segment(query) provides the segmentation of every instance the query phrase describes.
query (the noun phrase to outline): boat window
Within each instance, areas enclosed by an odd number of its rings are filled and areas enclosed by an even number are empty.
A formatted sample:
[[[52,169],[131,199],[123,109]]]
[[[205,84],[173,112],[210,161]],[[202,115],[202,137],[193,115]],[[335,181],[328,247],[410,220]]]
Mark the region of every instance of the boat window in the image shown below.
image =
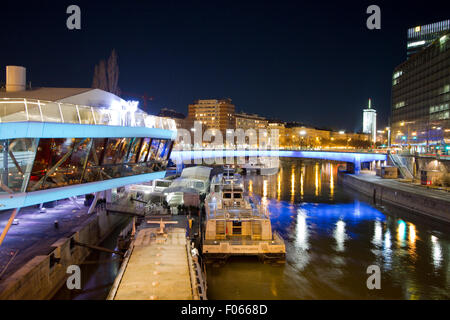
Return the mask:
[[[242,197],[241,193],[234,193],[234,198],[242,198]]]
[[[159,187],[169,187],[171,183],[170,181],[156,181],[156,186]]]
[[[220,192],[220,186],[219,185],[215,185],[214,190],[216,192]]]
[[[224,198],[229,199],[231,199],[231,193],[224,193]]]
[[[198,189],[202,189],[204,186],[203,182],[195,182],[194,185],[194,187]]]

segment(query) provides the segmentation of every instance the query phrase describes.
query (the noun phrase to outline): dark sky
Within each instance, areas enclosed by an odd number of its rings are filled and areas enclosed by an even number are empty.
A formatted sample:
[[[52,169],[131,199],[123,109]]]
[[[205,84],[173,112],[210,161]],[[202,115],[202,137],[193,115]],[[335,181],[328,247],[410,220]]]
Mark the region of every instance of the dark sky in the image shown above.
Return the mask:
[[[17,1],[2,1],[0,13],[0,32],[2,43],[0,50],[1,73],[0,82],[5,82],[5,65],[24,65],[27,69],[27,79],[35,86],[74,87],[91,87],[94,65],[101,59],[107,58],[114,47],[118,51],[120,72],[119,85],[122,91],[154,96],[150,112],[157,113],[161,107],[168,107],[186,113],[188,104],[195,99],[231,97],[237,109],[286,120],[339,129],[358,130],[362,125],[362,110],[370,96],[379,115],[378,120],[384,127],[389,117],[392,69],[406,59],[406,28],[450,18],[448,1],[345,1],[179,1],[133,1],[34,1],[27,4]],[[71,31],[66,28],[66,7],[75,3],[81,7],[81,30]],[[381,7],[381,30],[367,30],[366,25],[366,7],[375,3]]]

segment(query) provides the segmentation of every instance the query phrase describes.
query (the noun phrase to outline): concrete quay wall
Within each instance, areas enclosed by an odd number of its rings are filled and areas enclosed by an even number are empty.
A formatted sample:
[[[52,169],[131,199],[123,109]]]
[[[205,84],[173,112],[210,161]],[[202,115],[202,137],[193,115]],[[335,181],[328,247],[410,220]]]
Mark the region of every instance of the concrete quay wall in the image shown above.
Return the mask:
[[[374,202],[378,204],[387,203],[412,211],[417,214],[425,215],[437,220],[450,223],[450,202],[438,197],[434,197],[418,192],[414,192],[406,190],[398,189],[392,186],[388,186],[361,178],[355,175],[339,172],[339,180],[345,186],[360,192],[372,198]]]
[[[93,214],[91,219],[89,219],[83,224],[73,229],[73,233],[71,237],[58,239],[49,249],[49,253],[45,255],[36,256],[29,261],[13,274],[0,283],[0,300],[32,300],[51,299],[54,294],[65,284],[67,279],[70,274],[66,273],[68,266],[80,264],[84,261],[91,251],[87,248],[79,246],[73,244],[73,240],[87,244],[96,245],[106,238],[119,224],[125,221],[127,217],[122,215],[109,213],[105,210],[98,209],[97,213]]]

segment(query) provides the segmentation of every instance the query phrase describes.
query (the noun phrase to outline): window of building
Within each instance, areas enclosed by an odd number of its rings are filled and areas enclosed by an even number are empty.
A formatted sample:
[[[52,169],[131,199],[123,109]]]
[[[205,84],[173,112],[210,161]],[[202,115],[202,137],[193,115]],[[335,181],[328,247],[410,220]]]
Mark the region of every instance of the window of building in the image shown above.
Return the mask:
[[[146,161],[149,150],[150,144],[151,139],[149,138],[144,138],[142,142],[142,145],[139,153],[138,162],[142,162]]]
[[[127,160],[126,162],[130,163],[134,163],[138,162],[136,160],[138,156],[140,145],[141,147],[142,138],[133,138],[133,140],[131,143],[129,152],[127,156]]]

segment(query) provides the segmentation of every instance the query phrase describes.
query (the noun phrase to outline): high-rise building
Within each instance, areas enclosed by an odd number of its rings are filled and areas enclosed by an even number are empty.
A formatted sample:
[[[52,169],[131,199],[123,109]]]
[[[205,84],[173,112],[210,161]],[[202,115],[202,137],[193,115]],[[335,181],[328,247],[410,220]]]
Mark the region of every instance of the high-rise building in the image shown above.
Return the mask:
[[[216,129],[221,130],[225,137],[226,129],[235,129],[235,106],[231,103],[231,99],[227,98],[228,99],[217,99],[197,100],[188,106],[188,119],[192,121],[201,121],[204,129]]]
[[[374,144],[376,141],[376,110],[371,107],[371,99],[369,99],[368,106],[368,108],[363,110],[363,133],[370,134],[371,138],[371,140]]]
[[[406,61],[395,68],[393,74],[391,113],[391,139],[394,144],[405,145],[410,145],[418,151],[428,151],[429,147],[443,149],[450,142],[450,46],[450,32],[447,32],[423,50],[412,56]]]
[[[426,25],[413,27],[408,29],[407,36],[407,56],[408,58],[412,55],[418,52],[427,47],[435,40],[439,38],[443,35],[450,30],[450,20],[446,20],[434,23]]]

